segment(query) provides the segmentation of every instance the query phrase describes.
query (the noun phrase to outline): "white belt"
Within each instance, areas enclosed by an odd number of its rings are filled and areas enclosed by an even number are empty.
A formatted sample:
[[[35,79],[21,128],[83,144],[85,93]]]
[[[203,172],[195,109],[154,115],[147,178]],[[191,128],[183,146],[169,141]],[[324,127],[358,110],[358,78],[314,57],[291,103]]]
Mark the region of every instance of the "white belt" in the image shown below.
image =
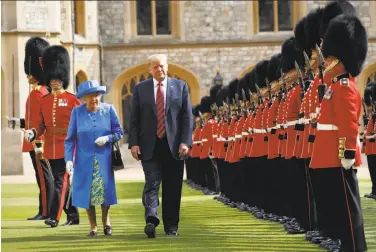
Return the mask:
[[[374,135],[366,136],[364,137],[367,139],[371,139],[375,138],[375,133]]]
[[[270,133],[272,129],[277,129],[277,127],[269,127],[271,128],[267,128],[267,132]]]
[[[317,126],[317,130],[322,130],[320,131],[324,130],[329,131],[334,131],[338,130],[338,127],[336,125],[330,124],[322,124],[318,123]]]
[[[316,118],[318,114],[316,113],[310,113],[310,117],[311,119]]]
[[[248,132],[250,133],[254,133],[252,131],[252,128],[248,128]]]
[[[213,135],[213,138],[217,138],[217,135]]]
[[[284,124],[278,124],[277,123],[276,128],[280,128],[280,130],[283,126],[284,128]]]
[[[242,132],[242,136],[247,136],[250,135],[246,132]]]
[[[234,141],[236,139],[234,137],[230,137],[229,136],[228,141]]]
[[[264,129],[254,129],[254,133],[258,134],[257,133],[259,134],[266,133],[266,130]]]
[[[298,123],[298,120],[295,120],[293,121],[288,122],[285,124],[288,128],[288,126],[292,126]]]
[[[193,144],[197,144],[201,143],[201,141],[193,141]]]
[[[237,139],[242,138],[242,137],[241,133],[240,135],[235,135],[236,140]]]
[[[202,142],[208,142],[208,139],[202,139]]]
[[[308,124],[310,124],[311,120],[309,119],[303,119],[303,123],[307,125]]]

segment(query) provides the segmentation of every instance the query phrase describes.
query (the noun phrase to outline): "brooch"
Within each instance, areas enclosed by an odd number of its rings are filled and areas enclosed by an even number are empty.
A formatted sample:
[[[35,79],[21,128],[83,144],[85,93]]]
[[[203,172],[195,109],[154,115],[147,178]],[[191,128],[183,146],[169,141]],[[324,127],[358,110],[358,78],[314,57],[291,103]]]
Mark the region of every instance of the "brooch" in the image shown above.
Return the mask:
[[[100,111],[100,115],[103,116],[104,115],[105,117],[108,113],[108,110],[103,108],[101,108]]]

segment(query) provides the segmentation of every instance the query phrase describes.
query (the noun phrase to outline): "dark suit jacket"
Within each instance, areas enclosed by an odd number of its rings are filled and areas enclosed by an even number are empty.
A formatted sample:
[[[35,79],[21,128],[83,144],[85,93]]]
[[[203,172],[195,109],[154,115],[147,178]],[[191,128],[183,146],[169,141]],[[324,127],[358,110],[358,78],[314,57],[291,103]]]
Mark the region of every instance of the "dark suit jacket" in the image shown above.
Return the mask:
[[[141,160],[148,160],[152,158],[156,139],[157,127],[157,116],[155,99],[154,94],[154,86],[153,79],[148,79],[137,84],[133,92],[131,112],[129,132],[129,148],[136,145],[140,146],[141,156]],[[167,78],[165,113],[165,123],[167,140],[172,154],[175,159],[179,159],[178,152],[181,142],[191,147],[192,143],[193,118],[188,87],[185,82],[172,78]]]

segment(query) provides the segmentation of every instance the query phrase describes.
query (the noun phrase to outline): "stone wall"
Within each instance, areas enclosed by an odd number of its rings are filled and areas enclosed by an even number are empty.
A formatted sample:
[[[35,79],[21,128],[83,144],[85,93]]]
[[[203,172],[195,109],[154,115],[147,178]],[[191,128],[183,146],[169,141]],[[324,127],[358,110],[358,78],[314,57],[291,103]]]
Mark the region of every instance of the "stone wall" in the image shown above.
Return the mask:
[[[169,61],[180,65],[193,72],[197,77],[203,92],[201,95],[205,94],[207,89],[209,88],[216,73],[218,66],[226,84],[234,78],[235,78],[246,68],[255,64],[262,59],[268,59],[274,54],[280,52],[280,46],[259,46],[257,47],[243,47],[221,48],[186,48],[164,49],[148,49],[129,51],[106,51],[104,59],[105,69],[106,74],[105,83],[109,86],[117,76],[126,69],[145,61],[150,54],[157,53],[163,53],[167,55]]]
[[[248,22],[249,17],[247,10],[248,1],[185,1],[184,6],[184,22],[186,37],[186,41],[193,41],[197,42],[202,41],[235,40],[243,40],[247,38]]]
[[[25,1],[23,5],[22,15],[24,15],[25,21],[24,25],[26,30],[46,30],[49,28],[48,19],[48,14],[49,16],[48,10],[47,1]],[[22,13],[18,13],[19,15]]]
[[[98,17],[99,33],[104,44],[109,44],[120,43],[124,42],[124,1],[98,1]]]

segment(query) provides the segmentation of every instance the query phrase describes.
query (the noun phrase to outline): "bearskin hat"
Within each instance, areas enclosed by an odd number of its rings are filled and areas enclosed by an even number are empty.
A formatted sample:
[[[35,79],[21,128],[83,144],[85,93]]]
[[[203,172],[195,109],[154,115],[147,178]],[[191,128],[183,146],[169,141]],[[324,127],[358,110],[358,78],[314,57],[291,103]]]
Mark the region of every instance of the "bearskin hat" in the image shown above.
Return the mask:
[[[216,97],[218,92],[221,88],[222,86],[221,84],[217,84],[210,88],[210,94],[211,104],[215,103],[216,101]]]
[[[358,17],[341,14],[333,19],[330,23],[323,41],[322,48],[323,55],[325,58],[332,56],[340,60],[343,64],[347,72],[351,74],[354,77],[360,74],[367,55],[368,43],[367,33],[365,28]]]
[[[232,99],[235,99],[235,94],[237,93],[239,81],[237,78],[230,81],[229,86],[229,95],[230,103],[232,103]]]
[[[295,60],[301,68],[302,67],[304,66],[304,56],[302,51],[297,48],[296,41],[295,37],[288,38],[282,45],[281,53],[282,57],[281,62],[281,67],[283,72],[286,73],[293,69],[295,69]]]
[[[371,96],[373,101],[376,101],[376,82],[370,82],[372,83],[368,83],[367,86],[364,91],[364,101],[367,106],[371,106],[371,101],[370,96]]]
[[[25,74],[30,75],[32,75],[37,81],[38,79],[39,84],[43,84],[44,80],[43,72],[42,63],[41,59],[43,50],[49,46],[49,42],[39,37],[32,37],[26,42],[25,49],[24,68]]]
[[[223,106],[223,102],[226,102],[226,99],[229,95],[229,86],[222,86],[220,90],[218,91],[216,99],[216,103],[217,107],[219,107]]]
[[[306,42],[306,49],[307,47],[306,53],[307,53],[310,58],[311,56],[311,50],[315,49],[316,45],[320,45],[321,44],[320,31],[320,25],[322,16],[324,9],[322,8],[317,8],[308,13],[306,17],[305,25],[304,27]]]
[[[275,80],[279,79],[280,75],[281,54],[281,53],[278,54],[274,55],[273,55],[269,62],[267,69],[267,77],[269,82],[275,81]]]
[[[249,89],[250,89],[252,93],[257,93],[257,90],[255,85],[256,83],[256,70],[254,67],[250,73],[250,78]]]
[[[324,38],[326,32],[330,22],[332,19],[341,14],[356,16],[356,11],[354,7],[350,2],[346,1],[333,1],[329,3],[328,3],[324,9],[322,14],[320,26],[320,38]]]
[[[44,70],[45,78],[45,84],[50,87],[50,81],[54,79],[62,80],[63,84],[63,88],[65,89],[69,86],[70,64],[70,59],[68,51],[62,46],[56,45],[48,47],[44,51],[42,57],[42,61]]]
[[[199,112],[201,108],[200,109],[200,104],[198,104],[195,106],[194,107],[193,113],[194,117],[199,117]]]
[[[269,62],[269,60],[263,60],[259,62],[258,62],[255,67],[255,82],[258,86],[260,88],[265,88],[267,87],[266,82],[267,74],[267,70]]]
[[[211,112],[211,100],[209,96],[205,96],[201,98],[200,105],[201,112],[204,113]]]
[[[248,101],[250,99],[249,92],[252,80],[252,73],[251,71],[247,73],[239,80],[238,90],[239,98],[242,99],[243,99],[242,92],[243,89],[245,93],[245,97]]]
[[[305,27],[306,17],[303,17],[303,18],[299,20],[295,27],[294,32],[295,39],[297,48],[298,48],[302,51],[309,51],[306,47],[307,43],[306,42]]]

